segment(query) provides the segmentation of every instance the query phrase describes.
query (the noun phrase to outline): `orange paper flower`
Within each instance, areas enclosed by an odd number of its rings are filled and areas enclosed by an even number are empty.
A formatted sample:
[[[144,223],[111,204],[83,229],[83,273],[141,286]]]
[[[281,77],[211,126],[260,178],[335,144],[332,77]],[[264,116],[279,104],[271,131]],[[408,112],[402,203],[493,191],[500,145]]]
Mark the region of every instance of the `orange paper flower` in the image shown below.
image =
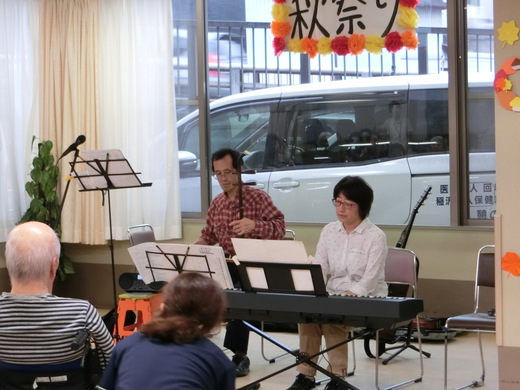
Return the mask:
[[[277,37],[283,38],[289,34],[291,30],[291,26],[290,23],[286,22],[272,21],[271,25],[271,29],[274,36]]]
[[[314,58],[317,55],[318,51],[318,42],[317,40],[306,37],[304,38],[303,38],[301,42],[301,46],[302,50],[308,54],[310,58]]]
[[[507,252],[502,258],[501,264],[501,268],[505,271],[509,272],[515,276],[519,276],[520,274],[520,258],[517,253],[511,252]]]
[[[416,49],[418,46],[419,42],[414,30],[407,30],[401,34],[401,40],[404,46],[408,49]]]
[[[358,55],[362,53],[364,49],[365,43],[365,36],[362,34],[352,34],[349,39],[348,42],[348,46],[351,54],[354,55]]]

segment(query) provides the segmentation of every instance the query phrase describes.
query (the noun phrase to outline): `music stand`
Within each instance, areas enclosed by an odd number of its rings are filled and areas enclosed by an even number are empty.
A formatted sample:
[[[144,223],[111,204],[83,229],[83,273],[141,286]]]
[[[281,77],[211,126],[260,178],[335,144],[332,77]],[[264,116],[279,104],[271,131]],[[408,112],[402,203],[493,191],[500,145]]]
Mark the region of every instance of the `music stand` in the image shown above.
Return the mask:
[[[110,238],[109,245],[111,256],[112,279],[113,289],[114,307],[117,308],[117,297],[114,252],[111,209],[110,191],[116,189],[143,187],[149,187],[153,183],[142,183],[133,169],[120,150],[114,149],[109,150],[82,150],[80,160],[75,162],[75,166],[71,163],[71,173],[80,187],[79,192],[90,191],[101,191],[103,195],[107,195]],[[119,338],[119,334],[117,326],[117,310],[115,314],[116,320],[115,339]]]
[[[233,283],[229,271],[224,253],[222,248],[217,246],[174,244],[167,244],[150,242],[146,242],[135,246],[129,247],[128,250],[137,269],[146,284],[150,284],[164,282],[168,282],[183,272],[193,272],[200,273],[215,280],[225,289],[233,289]]]
[[[322,270],[320,264],[282,263],[278,263],[254,261],[242,261],[238,267],[238,273],[241,286],[244,291],[249,292],[264,292],[290,294],[298,294],[320,296],[328,296]]]

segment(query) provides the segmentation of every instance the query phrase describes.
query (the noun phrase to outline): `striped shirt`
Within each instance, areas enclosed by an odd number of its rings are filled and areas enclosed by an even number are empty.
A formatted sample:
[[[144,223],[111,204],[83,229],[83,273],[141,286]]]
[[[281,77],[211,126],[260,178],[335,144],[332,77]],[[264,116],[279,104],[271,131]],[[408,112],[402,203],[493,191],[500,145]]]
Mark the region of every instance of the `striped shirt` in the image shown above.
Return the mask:
[[[242,188],[242,197],[243,217],[254,220],[255,226],[253,231],[241,237],[246,238],[271,239],[271,240],[282,239],[285,234],[285,228],[284,215],[273,203],[270,197],[265,191],[244,185]],[[201,236],[208,245],[214,245],[218,243],[223,249],[226,254],[231,255],[235,254],[231,239],[233,237],[238,237],[229,225],[233,220],[239,220],[239,203],[238,196],[231,200],[224,192],[213,199],[207,213],[206,221],[206,225],[202,230]]]
[[[114,346],[112,338],[96,309],[87,301],[77,299],[58,297],[51,294],[23,295],[4,293],[0,297],[0,362],[21,365],[46,365],[66,363],[80,359],[84,352],[83,346],[76,350],[72,350],[71,345],[78,332],[86,330],[92,337],[97,345],[102,367],[104,367]]]

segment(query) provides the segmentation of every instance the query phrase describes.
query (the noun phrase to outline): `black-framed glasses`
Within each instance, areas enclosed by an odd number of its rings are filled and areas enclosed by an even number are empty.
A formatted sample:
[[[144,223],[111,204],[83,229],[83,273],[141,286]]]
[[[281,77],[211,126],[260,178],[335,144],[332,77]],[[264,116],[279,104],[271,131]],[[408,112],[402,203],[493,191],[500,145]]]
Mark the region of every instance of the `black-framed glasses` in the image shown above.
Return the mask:
[[[222,180],[221,179],[230,177],[230,176],[238,173],[238,172],[230,170],[227,170],[223,171],[219,171],[215,172],[212,176],[218,180]]]
[[[352,209],[355,205],[356,207],[357,203],[351,202],[344,202],[336,199],[332,199],[332,204],[337,208],[344,207],[347,209]]]

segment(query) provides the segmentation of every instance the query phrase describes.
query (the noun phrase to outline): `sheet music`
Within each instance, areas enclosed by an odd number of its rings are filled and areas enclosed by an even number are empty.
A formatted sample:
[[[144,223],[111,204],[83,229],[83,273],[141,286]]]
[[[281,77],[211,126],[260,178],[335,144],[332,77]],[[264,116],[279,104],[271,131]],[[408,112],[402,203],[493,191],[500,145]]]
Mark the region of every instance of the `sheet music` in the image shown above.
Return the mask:
[[[102,172],[103,169],[107,173],[112,184],[116,188],[138,187],[142,184],[121,151],[117,149],[111,149],[109,150],[82,150],[80,154],[81,160],[77,161],[74,172],[79,184],[83,190],[96,189],[105,189],[109,187],[108,183]],[[101,170],[96,161],[102,166]]]
[[[219,282],[222,287],[226,289],[232,289],[233,285],[222,248],[217,246],[174,244],[147,242],[128,248],[128,250],[136,267],[144,282],[148,284],[155,281],[161,281],[168,282],[183,272],[195,272],[203,274]]]
[[[231,238],[237,257],[238,261],[256,261],[269,262],[292,263],[310,263],[309,259],[302,241],[286,240],[269,240],[255,239]]]

